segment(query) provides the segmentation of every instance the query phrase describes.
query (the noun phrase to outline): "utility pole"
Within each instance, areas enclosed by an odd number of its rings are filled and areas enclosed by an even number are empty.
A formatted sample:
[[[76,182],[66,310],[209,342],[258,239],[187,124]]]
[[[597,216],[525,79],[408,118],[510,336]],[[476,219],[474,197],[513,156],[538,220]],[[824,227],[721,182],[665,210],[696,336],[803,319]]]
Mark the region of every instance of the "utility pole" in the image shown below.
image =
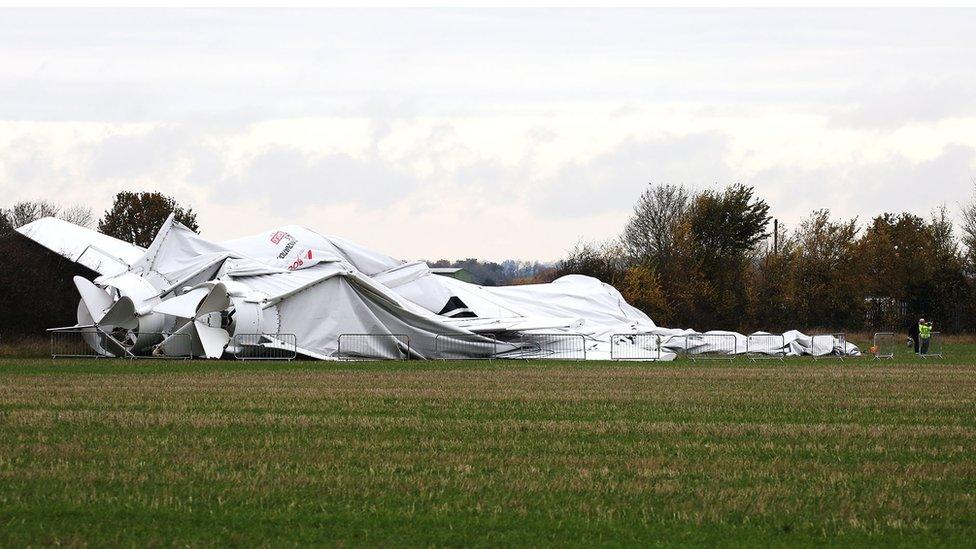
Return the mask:
[[[773,243],[774,251],[774,255],[778,255],[778,219],[774,219],[774,233],[773,235],[774,239]]]

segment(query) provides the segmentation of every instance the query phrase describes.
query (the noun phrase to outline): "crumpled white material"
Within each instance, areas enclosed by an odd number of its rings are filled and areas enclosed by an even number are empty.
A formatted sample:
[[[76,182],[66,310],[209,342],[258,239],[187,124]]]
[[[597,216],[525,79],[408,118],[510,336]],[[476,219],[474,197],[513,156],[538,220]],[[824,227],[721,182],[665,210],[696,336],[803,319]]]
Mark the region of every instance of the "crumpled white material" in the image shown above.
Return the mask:
[[[366,338],[364,354],[378,358],[394,358],[403,354],[422,359],[442,356],[437,337],[451,337],[451,358],[484,357],[488,348],[498,356],[583,359],[602,360],[621,358],[670,361],[682,353],[718,355],[757,354],[782,355],[858,355],[857,347],[832,336],[809,336],[793,330],[775,337],[760,333],[751,336],[725,331],[699,332],[658,327],[647,315],[627,303],[614,287],[583,275],[567,275],[547,284],[494,287],[481,286],[433,274],[425,263],[401,261],[337,237],[323,235],[304,227],[288,226],[221,243],[210,242],[170,218],[147,250],[60,220],[47,217],[17,229],[23,234],[54,251],[101,273],[106,280],[128,270],[148,280],[163,300],[177,296],[193,286],[216,279],[224,282],[247,302],[261,305],[261,332],[295,334],[300,354],[324,360],[337,357],[342,334],[378,334],[392,337]],[[400,339],[409,340],[409,351],[391,343]]]

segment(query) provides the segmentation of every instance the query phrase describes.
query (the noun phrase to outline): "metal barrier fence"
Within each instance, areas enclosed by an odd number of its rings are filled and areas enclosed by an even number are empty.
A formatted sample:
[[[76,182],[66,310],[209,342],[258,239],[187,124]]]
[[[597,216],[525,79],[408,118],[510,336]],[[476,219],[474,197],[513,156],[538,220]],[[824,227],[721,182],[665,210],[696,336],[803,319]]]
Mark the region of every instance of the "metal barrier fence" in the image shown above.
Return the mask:
[[[337,358],[347,360],[406,360],[411,357],[410,340],[407,334],[385,334],[341,334],[338,339]]]
[[[125,342],[112,335],[97,328],[70,329],[53,330],[49,332],[51,337],[50,348],[52,358],[116,358],[139,359],[192,359],[192,348],[189,334],[170,334],[154,332],[140,332],[139,339],[155,339],[159,342],[146,348],[133,352]],[[185,353],[163,355],[159,350],[165,340],[169,349],[185,349]]]
[[[736,336],[731,334],[687,334],[685,337],[685,353],[693,360],[734,360],[738,350]]]
[[[943,358],[942,336],[940,332],[931,332],[930,337],[926,339],[920,339],[919,344],[919,356],[922,358]]]
[[[879,332],[874,334],[872,347],[875,360],[876,359],[894,359],[895,349],[896,349],[895,336],[894,332]]]
[[[815,360],[826,358],[836,358],[843,360],[846,355],[846,333],[835,333],[833,334],[818,334],[811,336],[811,354]]]
[[[492,360],[498,353],[498,342],[495,336],[490,334],[437,334],[434,341],[435,353],[434,358],[443,360],[450,359],[455,360],[484,359]]]
[[[652,334],[613,334],[611,337],[611,345],[610,352],[611,360],[636,360],[655,361],[660,359],[661,355],[661,340],[660,336]]]
[[[140,338],[144,335],[159,335],[160,343],[155,344],[150,350],[148,355],[136,355],[129,358],[175,359],[179,359],[188,360],[193,358],[192,341],[190,334],[184,333],[165,334],[161,333],[151,333],[147,334],[140,334]],[[164,345],[168,354],[162,354],[162,349]]]
[[[753,334],[746,337],[746,356],[753,361],[767,359],[776,359],[782,361],[787,354],[785,338],[782,334]]]
[[[282,360],[289,361],[297,358],[297,336],[293,334],[278,333],[272,334],[254,333],[250,334],[235,334],[233,339],[234,357],[239,360]]]
[[[522,333],[520,339],[520,348],[513,358],[526,359],[551,359],[574,360],[586,360],[586,352],[585,337],[580,334],[548,333]]]
[[[105,347],[109,343],[105,334],[93,328],[88,329],[50,331],[50,353],[52,358],[102,358],[114,356]]]

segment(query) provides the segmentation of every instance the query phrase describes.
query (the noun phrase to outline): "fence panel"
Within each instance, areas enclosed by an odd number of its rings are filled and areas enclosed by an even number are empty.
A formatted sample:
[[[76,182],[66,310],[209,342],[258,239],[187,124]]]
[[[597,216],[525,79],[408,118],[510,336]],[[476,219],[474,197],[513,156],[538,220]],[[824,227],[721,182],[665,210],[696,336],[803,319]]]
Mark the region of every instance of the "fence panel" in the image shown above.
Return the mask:
[[[874,334],[873,343],[874,359],[894,359],[895,349],[896,349],[895,334],[892,332],[879,332]]]
[[[111,356],[104,346],[105,338],[104,334],[93,328],[88,329],[82,329],[50,331],[50,352],[52,358],[101,358]]]
[[[454,360],[486,359],[491,360],[498,354],[498,342],[494,335],[488,334],[436,334],[435,339],[435,351],[434,358],[444,360],[449,359]]]
[[[407,360],[411,356],[409,336],[405,334],[341,334],[338,339],[337,358],[347,360]]]
[[[233,341],[234,347],[234,358],[240,360],[282,360],[289,361],[297,358],[297,336],[293,334],[278,333],[274,334],[250,333],[252,334],[235,334]]]
[[[930,337],[927,342],[926,339],[920,339],[919,356],[923,358],[943,358],[943,349],[942,334],[939,332],[932,332]]]
[[[685,353],[693,360],[733,360],[738,350],[736,336],[731,334],[687,334],[685,337]]]
[[[777,359],[782,361],[786,355],[786,350],[785,337],[781,334],[753,334],[746,337],[746,354],[749,359],[753,361],[765,359]]]
[[[190,334],[139,333],[140,338],[147,336],[158,336],[159,343],[141,351],[138,355],[130,349],[131,341],[124,343],[112,335],[96,328],[82,328],[78,329],[50,330],[51,344],[51,358],[116,358],[139,359],[192,359]],[[161,348],[165,339],[180,341],[175,348],[186,349],[185,354],[163,354]]]
[[[548,333],[522,333],[520,340],[521,345],[517,358],[528,359],[585,360],[586,354],[585,337],[580,334]]]
[[[816,361],[823,358],[836,358],[844,361],[846,354],[846,333],[835,333],[833,334],[819,334],[811,336],[811,354]]]
[[[611,345],[610,352],[611,360],[634,360],[655,361],[660,359],[661,355],[661,340],[660,336],[652,334],[634,334],[613,334],[611,337]]]
[[[124,345],[111,335],[97,328],[78,328],[74,329],[50,330],[51,344],[51,358],[97,358],[110,357],[129,358],[134,356]]]

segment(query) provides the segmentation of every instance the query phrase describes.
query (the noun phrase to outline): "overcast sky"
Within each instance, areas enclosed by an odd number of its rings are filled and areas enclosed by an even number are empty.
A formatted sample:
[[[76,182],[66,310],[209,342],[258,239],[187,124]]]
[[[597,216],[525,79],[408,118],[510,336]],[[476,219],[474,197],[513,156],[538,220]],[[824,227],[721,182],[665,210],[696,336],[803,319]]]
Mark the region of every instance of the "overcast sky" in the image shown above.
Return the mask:
[[[636,198],[649,183],[679,183],[706,189],[738,181],[755,186],[777,217],[790,226],[818,207],[865,219],[884,211],[909,211],[926,216],[942,202],[954,211],[972,196],[976,165],[976,11],[432,10],[314,11],[7,11],[0,12],[0,207],[25,198],[87,204],[100,214],[118,190],[160,190],[196,208],[204,236],[225,239],[292,222],[346,237],[402,258],[478,257],[551,260],[562,256],[576,241],[608,239],[620,231]]]

